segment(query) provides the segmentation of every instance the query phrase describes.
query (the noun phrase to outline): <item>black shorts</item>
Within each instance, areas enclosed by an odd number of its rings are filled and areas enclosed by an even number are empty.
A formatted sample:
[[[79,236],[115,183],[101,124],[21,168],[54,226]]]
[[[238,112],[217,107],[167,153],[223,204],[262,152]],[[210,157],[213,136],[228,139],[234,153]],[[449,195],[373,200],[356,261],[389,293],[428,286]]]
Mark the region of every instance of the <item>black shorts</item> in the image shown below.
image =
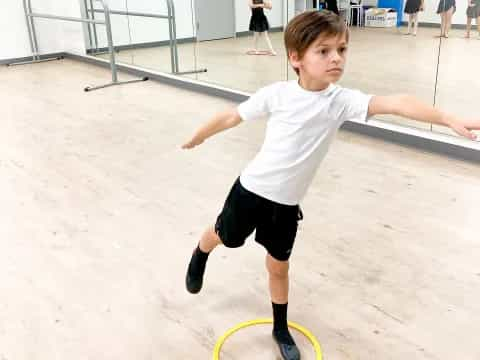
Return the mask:
[[[289,259],[295,239],[297,231],[298,223],[303,217],[302,213],[298,205],[286,205],[273,202],[245,189],[241,184],[239,179],[237,179],[230,191],[225,202],[223,209],[216,221],[215,230],[226,247],[233,248],[242,246],[245,242],[246,238],[256,229],[255,241],[264,246],[270,255],[274,258],[280,261],[285,261]]]

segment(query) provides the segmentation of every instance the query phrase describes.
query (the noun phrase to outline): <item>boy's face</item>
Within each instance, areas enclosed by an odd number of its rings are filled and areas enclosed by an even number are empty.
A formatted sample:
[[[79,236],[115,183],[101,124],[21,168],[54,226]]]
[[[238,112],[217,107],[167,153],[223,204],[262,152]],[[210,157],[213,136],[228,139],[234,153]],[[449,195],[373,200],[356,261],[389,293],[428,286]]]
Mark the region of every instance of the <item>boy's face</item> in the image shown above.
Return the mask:
[[[292,65],[298,69],[300,73],[299,75],[301,80],[312,81],[316,83],[326,85],[337,82],[341,77],[343,73],[346,60],[347,48],[348,44],[347,42],[346,33],[335,36],[319,36],[307,49],[301,59],[295,51],[289,53],[289,58]]]

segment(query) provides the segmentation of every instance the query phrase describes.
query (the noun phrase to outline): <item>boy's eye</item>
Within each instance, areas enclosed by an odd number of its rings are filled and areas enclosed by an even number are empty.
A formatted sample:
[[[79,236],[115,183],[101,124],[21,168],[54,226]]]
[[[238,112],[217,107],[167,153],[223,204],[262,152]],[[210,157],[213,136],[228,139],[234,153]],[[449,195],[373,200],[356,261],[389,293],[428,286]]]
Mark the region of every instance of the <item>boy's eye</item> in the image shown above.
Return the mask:
[[[326,49],[322,49],[321,52],[322,55],[324,55],[328,54],[328,50]]]
[[[347,47],[341,47],[339,50],[340,53],[345,53],[347,51]]]

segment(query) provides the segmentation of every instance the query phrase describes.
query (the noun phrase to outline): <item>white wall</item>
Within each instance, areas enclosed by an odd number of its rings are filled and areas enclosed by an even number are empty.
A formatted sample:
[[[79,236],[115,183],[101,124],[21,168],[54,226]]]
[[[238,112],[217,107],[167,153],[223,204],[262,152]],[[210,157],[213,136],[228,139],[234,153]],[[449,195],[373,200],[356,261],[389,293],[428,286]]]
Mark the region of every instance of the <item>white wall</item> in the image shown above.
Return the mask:
[[[0,21],[0,59],[5,59],[29,56],[31,54],[26,25],[24,18],[23,7],[21,1],[9,1],[2,4],[2,21]]]
[[[23,8],[22,1],[2,1],[2,21],[0,21],[0,59],[6,59],[30,56],[31,54],[29,39]],[[35,19],[39,51],[42,54],[67,51],[75,53],[85,53],[85,46],[82,25],[78,23],[67,22],[54,20]],[[80,9],[79,0],[32,0],[33,12],[54,14],[63,16],[80,17]]]

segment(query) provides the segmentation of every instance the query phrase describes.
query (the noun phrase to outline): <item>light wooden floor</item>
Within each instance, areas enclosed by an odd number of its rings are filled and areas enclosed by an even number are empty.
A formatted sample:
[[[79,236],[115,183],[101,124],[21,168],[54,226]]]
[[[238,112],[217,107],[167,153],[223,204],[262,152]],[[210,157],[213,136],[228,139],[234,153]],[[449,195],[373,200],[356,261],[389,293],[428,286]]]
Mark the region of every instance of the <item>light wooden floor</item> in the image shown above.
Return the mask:
[[[271,316],[263,249],[251,241],[239,250],[218,249],[210,258],[204,290],[196,297],[184,290],[184,273],[192,249],[205,226],[213,222],[233,181],[261,145],[264,123],[244,124],[207,142],[192,152],[178,149],[202,121],[232,103],[151,82],[84,93],[83,86],[109,80],[108,70],[67,60],[19,67],[0,69],[0,97],[2,104],[0,140],[0,360],[68,359],[73,360],[210,359],[215,341],[230,327],[244,320]],[[480,328],[480,280],[478,228],[480,166],[422,152],[341,131],[302,205],[305,215],[292,257],[290,319],[308,328],[321,341],[326,359],[392,360],[417,359],[479,360],[478,335]],[[226,343],[221,359],[280,359],[267,326],[239,332]],[[308,342],[295,333],[305,360],[314,359]]]
[[[411,93],[430,104],[434,103],[437,66],[439,62],[436,105],[445,110],[462,116],[471,117],[478,113],[477,102],[480,91],[480,77],[477,72],[480,55],[480,40],[476,39],[477,32],[473,30],[471,39],[464,39],[464,30],[453,30],[449,39],[442,39],[442,44],[436,36],[439,30],[431,28],[420,28],[417,37],[401,35],[406,29],[386,28],[362,28],[352,27],[347,71],[340,84],[374,94]],[[273,43],[278,52],[278,57],[262,56],[246,56],[245,52],[251,45],[251,38],[247,37],[190,44],[179,44],[180,71],[208,68],[207,73],[186,76],[211,83],[245,91],[253,92],[266,85],[276,81],[297,78],[288,65],[283,44],[283,33],[270,33]],[[160,47],[122,51],[118,55],[119,61],[165,72],[170,72],[170,56],[168,47]],[[418,128],[431,129],[431,126],[387,115],[384,120]],[[436,126],[435,131],[453,134],[448,129]]]

